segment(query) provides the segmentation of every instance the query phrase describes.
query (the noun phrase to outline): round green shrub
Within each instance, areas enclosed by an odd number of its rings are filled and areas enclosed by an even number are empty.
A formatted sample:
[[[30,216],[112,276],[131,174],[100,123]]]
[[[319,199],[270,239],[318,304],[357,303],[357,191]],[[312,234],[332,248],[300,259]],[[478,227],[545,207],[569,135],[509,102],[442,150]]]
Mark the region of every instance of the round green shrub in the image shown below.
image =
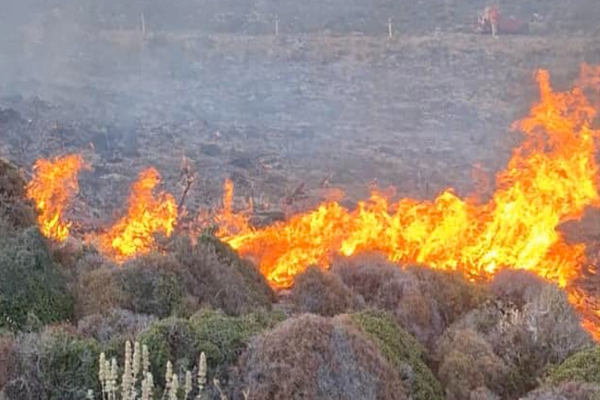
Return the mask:
[[[253,337],[271,328],[281,321],[285,319],[285,314],[274,312],[253,313],[237,317],[228,316],[222,313],[208,310],[203,310],[193,315],[190,320],[196,334],[198,350],[205,353],[208,363],[214,374],[220,376],[224,375],[229,367],[235,363]]]
[[[88,390],[92,390],[96,393],[100,393],[98,378],[98,363],[100,348],[96,341],[82,338],[60,329],[56,330],[51,329],[38,334],[29,334],[20,336],[16,342],[17,350],[18,365],[15,369],[19,372],[5,387],[5,394],[9,400],[37,400],[41,399],[56,400],[80,400],[85,398]]]
[[[567,359],[562,363],[553,369],[548,375],[547,380],[552,383],[557,383],[569,381],[579,381],[600,384],[600,347],[596,346],[576,353]]]
[[[20,174],[18,168],[7,161],[0,159],[0,220],[4,222],[2,227],[4,232],[8,229],[13,229],[17,230],[29,227],[35,224],[36,213],[34,204],[30,200],[26,199],[25,181]]]
[[[15,237],[0,237],[0,327],[4,327],[14,330],[19,330],[25,327],[28,321],[37,321],[43,324],[71,319],[73,315],[73,299],[67,288],[65,279],[52,260],[45,240],[36,228],[28,228]]]
[[[125,264],[121,269],[116,272],[116,278],[122,297],[122,307],[136,313],[151,314],[162,318],[167,317],[180,310],[184,302],[185,290],[180,266],[173,255],[151,254],[146,256],[137,258]]]
[[[171,317],[155,323],[141,333],[138,340],[142,344],[146,345],[149,351],[151,364],[151,371],[155,377],[163,377],[167,362],[172,361],[176,371],[192,369],[199,355],[196,336],[192,325],[187,319]],[[155,383],[162,384],[161,380]]]
[[[425,363],[424,354],[424,349],[418,341],[396,323],[393,317],[386,312],[370,310],[350,315],[352,322],[359,327],[361,331],[365,333],[370,340],[375,343],[382,355],[394,366],[400,370],[407,392],[413,400],[440,400],[444,399],[442,387]]]
[[[283,314],[274,312],[249,314],[237,317],[225,315],[221,312],[202,310],[194,315],[189,319],[171,317],[154,323],[140,334],[139,342],[148,346],[151,360],[152,371],[155,376],[162,376],[168,361],[172,362],[176,370],[191,370],[196,367],[200,353],[205,352],[209,369],[209,377],[218,377],[223,382],[227,381],[230,367],[235,364],[239,357],[253,337],[272,327],[284,318]]]

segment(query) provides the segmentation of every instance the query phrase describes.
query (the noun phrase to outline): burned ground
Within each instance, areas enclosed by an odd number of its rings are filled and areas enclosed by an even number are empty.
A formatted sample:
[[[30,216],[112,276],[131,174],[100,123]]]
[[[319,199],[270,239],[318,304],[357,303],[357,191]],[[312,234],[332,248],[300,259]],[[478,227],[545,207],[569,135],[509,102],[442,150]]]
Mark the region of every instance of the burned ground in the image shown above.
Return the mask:
[[[37,278],[56,299],[57,310],[20,311],[0,322],[0,399],[24,398],[23,387],[72,398],[95,386],[98,350],[119,356],[125,339],[142,338],[153,346],[153,370],[163,372],[167,359],[196,373],[198,352],[204,351],[228,393],[238,394],[248,386],[261,393],[291,390],[290,397],[332,389],[336,398],[348,393],[386,398],[445,396],[456,399],[517,398],[542,383],[528,398],[587,398],[598,392],[590,341],[561,290],[526,274],[502,273],[489,285],[468,282],[457,275],[414,267],[402,269],[391,263],[355,258],[327,273],[310,269],[295,288],[276,297],[256,268],[209,235],[202,240],[161,244],[163,253],[141,257],[120,269],[80,243],[57,244],[46,241],[32,225],[35,215],[23,198],[24,186],[36,158],[79,152],[91,168],[80,173],[80,192],[67,211],[73,233],[94,232],[121,217],[131,183],[143,168],[156,166],[165,187],[180,202],[185,192],[184,156],[196,178],[184,201],[177,231],[203,210],[220,207],[223,181],[229,177],[235,185],[234,209],[254,207],[253,224],[268,224],[331,198],[351,207],[373,187],[394,187],[397,195],[429,200],[446,187],[487,200],[494,190],[494,173],[503,168],[522,136],[509,125],[524,115],[539,93],[532,72],[541,67],[552,72],[552,85],[562,90],[577,77],[580,63],[600,64],[598,1],[499,1],[502,10],[532,23],[527,33],[493,37],[470,32],[484,1],[433,0],[428,2],[336,0],[295,2],[230,0],[166,3],[157,1],[49,3],[29,0],[11,8],[13,0],[0,0],[0,37],[0,160],[0,183],[18,189],[0,193],[28,212],[0,216],[1,223],[23,233],[0,241],[12,247],[0,259],[17,277],[2,290],[18,290],[26,267],[57,279]],[[563,229],[570,241],[585,240],[592,254],[600,248],[599,212],[590,209],[582,222],[568,222]],[[54,362],[68,373],[85,360],[79,381],[62,393]],[[270,370],[273,360],[282,360],[281,371],[300,371],[283,382]],[[597,291],[597,278],[583,277],[582,290]],[[43,363],[47,376],[35,376],[36,353]],[[305,349],[316,347],[334,358],[325,360]],[[375,367],[389,378],[385,383],[368,374]],[[347,356],[354,356],[354,371],[344,371]],[[61,320],[65,326],[46,328],[42,324]],[[361,391],[350,380],[357,370]],[[313,377],[315,363],[327,372]],[[393,37],[388,37],[388,18],[392,19]],[[276,17],[280,35],[272,34]],[[142,14],[147,32],[141,32]]]

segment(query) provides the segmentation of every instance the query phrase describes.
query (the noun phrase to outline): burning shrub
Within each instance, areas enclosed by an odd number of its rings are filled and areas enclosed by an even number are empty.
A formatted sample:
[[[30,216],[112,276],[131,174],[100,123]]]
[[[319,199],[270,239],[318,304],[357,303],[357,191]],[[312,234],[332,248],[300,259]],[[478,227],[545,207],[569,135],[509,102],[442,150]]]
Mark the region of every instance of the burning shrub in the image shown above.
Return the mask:
[[[191,369],[201,352],[205,352],[208,363],[211,367],[210,376],[215,376],[224,381],[229,377],[229,367],[233,365],[246,347],[252,337],[272,327],[278,322],[283,319],[283,315],[275,313],[263,313],[249,314],[238,317],[227,316],[219,312],[204,310],[192,316],[189,320],[178,318],[171,318],[154,323],[140,335],[140,343],[147,345],[150,352],[152,371],[155,375],[164,371],[167,361],[172,361],[176,370],[182,370]]]
[[[243,386],[249,389],[249,399],[259,399],[263,400],[287,398],[330,399],[405,399],[400,375],[379,353],[375,346],[353,327],[339,318],[331,319],[313,315],[305,315],[297,318],[285,321],[252,342],[240,363]]]
[[[376,344],[380,352],[390,364],[400,371],[404,386],[411,399],[418,400],[430,400],[443,399],[443,392],[441,386],[425,363],[423,347],[409,334],[396,323],[391,315],[378,311],[367,311],[350,315],[351,320],[372,342]]]
[[[302,273],[296,276],[291,292],[291,300],[295,307],[299,312],[319,314],[325,316],[332,316],[343,313],[350,310],[361,309],[364,305],[364,301],[343,283],[338,275],[325,271],[318,267],[313,266],[308,268]]]
[[[49,329],[42,333],[36,334],[26,334],[19,336],[15,343],[16,349],[16,358],[13,367],[13,378],[5,385],[4,390],[7,400],[37,400],[42,399],[79,400],[85,398],[88,388],[97,391],[97,364],[100,351],[97,343],[93,340],[82,339],[62,329]]]
[[[600,386],[582,382],[565,382],[557,386],[544,387],[536,390],[530,393],[521,400],[597,400],[600,395]]]
[[[20,229],[26,228],[35,224],[35,217],[34,205],[31,201],[26,200],[25,181],[21,176],[17,167],[4,160],[0,159],[0,220],[5,221],[7,228]]]
[[[24,328],[28,318],[38,320],[41,324],[70,319],[73,315],[73,300],[66,286],[65,279],[52,261],[49,252],[46,242],[36,228],[28,228],[15,237],[0,236],[0,327],[7,327],[13,330]]]
[[[253,312],[258,308],[269,309],[275,299],[275,295],[265,279],[251,262],[243,260],[227,245],[210,235],[202,235],[198,240],[197,244],[193,245],[188,238],[181,237],[176,239],[174,246],[176,258],[182,266],[183,279],[187,293],[198,299],[199,303],[222,309],[228,314],[237,315]]]
[[[564,362],[552,370],[547,379],[553,383],[559,383],[567,381],[581,381],[600,385],[600,347],[594,347],[579,352],[566,359]]]
[[[437,352],[440,363],[438,373],[438,377],[444,386],[448,400],[458,400],[469,399],[473,391],[477,391],[484,387],[495,393],[500,393],[508,381],[510,369],[502,359],[495,354],[490,344],[480,335],[476,331],[469,329],[456,329],[446,333],[438,345]]]

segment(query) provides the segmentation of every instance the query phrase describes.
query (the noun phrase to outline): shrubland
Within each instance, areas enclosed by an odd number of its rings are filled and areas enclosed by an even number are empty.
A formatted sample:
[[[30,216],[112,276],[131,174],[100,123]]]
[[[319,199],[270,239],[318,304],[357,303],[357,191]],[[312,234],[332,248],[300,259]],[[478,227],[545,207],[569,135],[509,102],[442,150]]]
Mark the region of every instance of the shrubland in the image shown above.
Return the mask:
[[[312,266],[297,277],[290,291],[275,292],[251,262],[240,258],[234,250],[208,233],[194,240],[178,234],[167,240],[158,251],[117,264],[97,252],[93,245],[70,240],[62,244],[49,241],[36,229],[34,206],[24,198],[24,182],[14,165],[1,161],[0,174],[0,400],[49,400],[102,399],[109,389],[122,396],[124,386],[150,398],[207,399],[372,399],[525,400],[599,399],[600,393],[600,352],[582,326],[564,291],[532,274],[517,270],[500,272],[489,282],[471,283],[456,272],[439,271],[422,266],[401,266],[369,254],[337,259],[328,271]],[[144,366],[135,363],[143,352]],[[148,374],[153,374],[150,390]]]

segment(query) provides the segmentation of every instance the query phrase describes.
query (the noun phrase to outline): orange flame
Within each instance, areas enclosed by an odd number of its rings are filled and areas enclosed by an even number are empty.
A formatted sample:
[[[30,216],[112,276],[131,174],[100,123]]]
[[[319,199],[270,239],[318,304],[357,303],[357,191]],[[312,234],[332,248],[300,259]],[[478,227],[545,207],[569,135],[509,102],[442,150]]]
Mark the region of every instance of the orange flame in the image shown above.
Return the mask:
[[[160,181],[160,175],[153,167],[141,172],[137,181],[133,184],[131,193],[128,200],[128,214],[122,218],[100,237],[100,246],[104,252],[112,256],[116,261],[121,262],[136,255],[149,253],[155,246],[155,233],[162,233],[168,237],[173,233],[178,214],[175,199],[170,193],[160,192],[155,196],[154,192]]]
[[[376,251],[383,253],[391,260],[406,263],[423,263],[434,268],[459,270],[472,279],[486,279],[503,267],[521,268],[532,271],[564,287],[581,274],[581,267],[585,260],[584,245],[568,245],[556,228],[561,222],[580,217],[586,206],[599,205],[598,184],[598,166],[595,159],[595,142],[600,136],[600,131],[590,128],[598,110],[586,97],[582,88],[590,86],[597,77],[594,69],[583,67],[580,85],[567,92],[556,92],[551,89],[548,71],[540,70],[537,75],[541,100],[531,108],[529,115],[512,126],[525,134],[525,141],[513,154],[506,170],[497,174],[495,195],[488,203],[478,204],[474,197],[461,200],[449,188],[432,201],[404,199],[393,202],[380,192],[373,192],[370,198],[351,211],[334,202],[327,202],[315,210],[295,216],[288,221],[257,230],[237,228],[240,233],[220,230],[221,238],[242,254],[257,259],[262,272],[275,287],[289,287],[293,282],[294,276],[313,263],[327,268],[334,253],[349,256],[359,252]],[[576,297],[575,293],[570,293],[573,303]]]
[[[68,204],[79,191],[77,176],[84,164],[81,155],[67,155],[49,160],[41,159],[36,162],[33,168],[33,177],[27,186],[27,196],[34,201],[39,211],[38,222],[41,232],[47,237],[59,241],[63,241],[68,237],[71,223],[64,220],[64,211]]]
[[[236,213],[233,211],[234,185],[230,179],[226,179],[223,188],[223,207],[219,213],[215,217],[215,221],[219,228],[217,235],[225,235],[234,232],[238,234],[249,231],[249,225],[247,216],[242,213]]]

